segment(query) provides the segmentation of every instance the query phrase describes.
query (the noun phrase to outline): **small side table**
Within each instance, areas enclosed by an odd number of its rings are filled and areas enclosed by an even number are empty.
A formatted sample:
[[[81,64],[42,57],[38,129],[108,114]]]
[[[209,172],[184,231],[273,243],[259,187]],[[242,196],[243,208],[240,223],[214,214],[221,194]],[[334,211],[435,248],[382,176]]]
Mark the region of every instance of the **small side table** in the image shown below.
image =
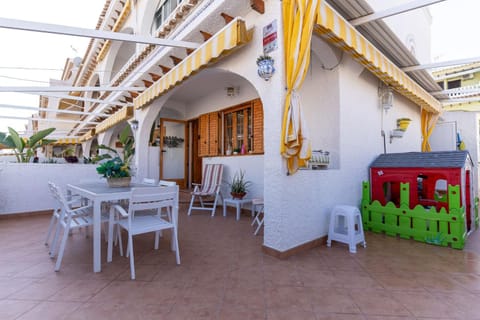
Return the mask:
[[[241,199],[225,198],[223,201],[223,215],[225,218],[226,214],[226,208],[227,204],[234,204],[236,207],[236,220],[238,220],[240,219],[240,215],[241,209],[244,204],[250,204],[252,203],[252,199]]]

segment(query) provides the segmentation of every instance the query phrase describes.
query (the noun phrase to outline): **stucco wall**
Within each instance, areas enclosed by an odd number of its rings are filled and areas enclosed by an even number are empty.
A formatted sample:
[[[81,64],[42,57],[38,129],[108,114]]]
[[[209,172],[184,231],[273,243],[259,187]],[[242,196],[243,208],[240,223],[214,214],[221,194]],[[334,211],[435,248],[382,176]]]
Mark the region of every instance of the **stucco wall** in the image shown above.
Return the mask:
[[[9,163],[2,165],[2,170],[0,170],[0,214],[24,213],[47,210],[54,208],[55,203],[49,192],[48,185],[48,181],[52,181],[63,188],[70,183],[77,183],[88,180],[95,180],[102,181],[100,176],[96,172],[96,165],[76,164],[33,164]]]

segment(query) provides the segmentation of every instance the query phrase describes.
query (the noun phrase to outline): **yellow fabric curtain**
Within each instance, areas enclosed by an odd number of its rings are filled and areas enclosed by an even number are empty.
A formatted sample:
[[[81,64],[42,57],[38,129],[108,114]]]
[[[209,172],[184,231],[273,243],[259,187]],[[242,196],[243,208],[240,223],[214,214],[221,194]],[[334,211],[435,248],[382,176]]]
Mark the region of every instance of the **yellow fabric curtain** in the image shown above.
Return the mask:
[[[296,91],[300,88],[305,78],[310,62],[310,52],[312,33],[318,10],[319,0],[283,0],[282,5],[284,42],[285,50],[286,86],[286,93],[281,142],[281,154],[287,160],[288,174],[293,174],[311,157],[311,149],[306,122],[302,114],[302,110],[299,97]]]
[[[430,112],[429,112],[422,108],[421,115],[421,124],[422,140],[422,144],[421,148],[422,152],[429,152],[431,151],[431,147],[429,143],[429,139],[440,115],[440,113],[434,114]]]

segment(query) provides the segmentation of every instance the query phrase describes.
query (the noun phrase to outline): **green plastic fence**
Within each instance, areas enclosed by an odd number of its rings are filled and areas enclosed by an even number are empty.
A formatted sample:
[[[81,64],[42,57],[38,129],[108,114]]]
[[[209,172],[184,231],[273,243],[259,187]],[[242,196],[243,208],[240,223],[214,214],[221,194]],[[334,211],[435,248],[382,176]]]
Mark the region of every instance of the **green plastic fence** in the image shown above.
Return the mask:
[[[465,215],[465,211],[464,207],[460,207],[460,186],[448,186],[448,211],[442,208],[437,212],[435,207],[426,208],[420,205],[418,205],[411,209],[409,203],[409,183],[400,183],[400,206],[396,207],[392,202],[389,202],[383,207],[378,200],[371,202],[370,191],[370,186],[369,182],[363,182],[362,209],[362,218],[365,230],[369,230],[378,233],[383,232],[390,236],[398,236],[402,238],[408,239],[412,238],[417,241],[443,246],[450,246],[456,249],[463,249],[466,237]],[[475,220],[478,221],[478,214]]]

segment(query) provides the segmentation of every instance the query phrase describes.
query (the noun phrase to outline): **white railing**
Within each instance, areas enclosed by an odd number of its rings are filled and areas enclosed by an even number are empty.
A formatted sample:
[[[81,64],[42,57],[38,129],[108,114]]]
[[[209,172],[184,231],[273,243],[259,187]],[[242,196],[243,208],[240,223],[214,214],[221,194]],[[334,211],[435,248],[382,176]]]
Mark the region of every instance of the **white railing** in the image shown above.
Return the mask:
[[[474,85],[466,86],[447,90],[445,91],[449,97],[450,99],[457,98],[461,98],[473,96],[478,95],[480,94],[480,84],[476,84]]]

